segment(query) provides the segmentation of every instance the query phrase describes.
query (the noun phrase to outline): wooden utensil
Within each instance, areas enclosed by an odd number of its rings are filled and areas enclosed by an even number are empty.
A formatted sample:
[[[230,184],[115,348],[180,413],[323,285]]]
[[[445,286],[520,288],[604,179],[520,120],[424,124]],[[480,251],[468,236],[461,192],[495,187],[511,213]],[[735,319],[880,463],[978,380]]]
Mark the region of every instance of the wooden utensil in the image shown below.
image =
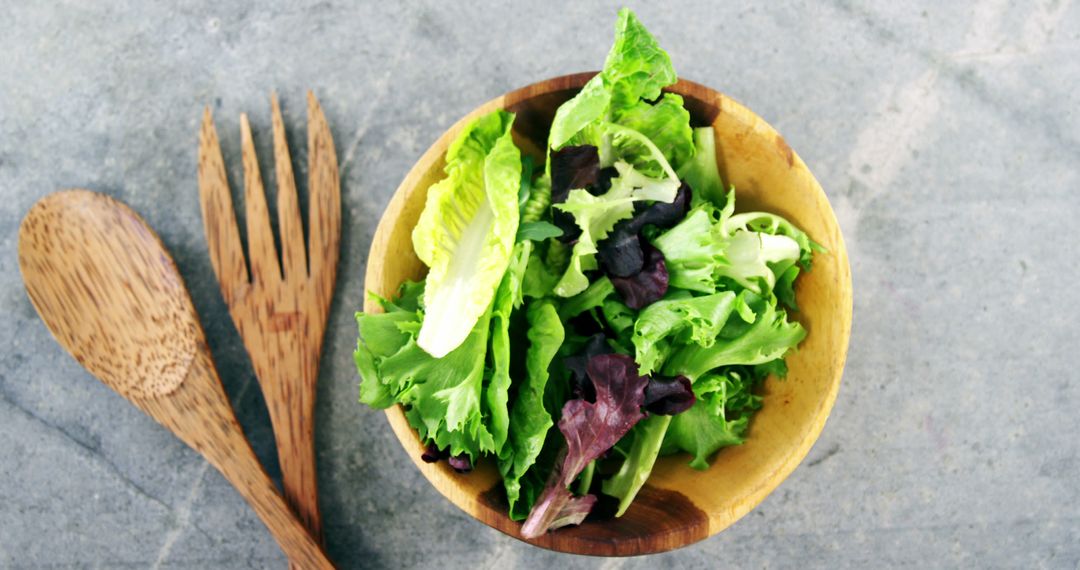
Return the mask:
[[[340,193],[336,153],[329,128],[318,101],[308,92],[309,221],[309,243],[306,251],[296,188],[277,95],[271,97],[282,262],[279,266],[263,185],[247,115],[241,115],[242,152],[250,276],[247,271],[217,135],[211,112],[206,108],[200,135],[199,160],[200,199],[210,256],[224,299],[246,348],[263,392],[275,433],[286,498],[318,541],[322,534],[318,503],[314,440],[314,408],[319,359],[336,276],[340,230]]]
[[[37,202],[21,223],[19,238],[19,264],[30,299],[52,334],[89,372],[167,428],[202,455],[230,481],[261,518],[291,561],[302,568],[333,568],[331,563],[289,508],[257,460],[236,419],[221,384],[196,313],[173,260],[151,228],[133,210],[113,199],[87,190],[67,190],[50,195]]]
[[[630,555],[672,550],[722,531],[756,506],[796,468],[820,434],[837,394],[847,351],[852,311],[851,275],[843,238],[826,195],[805,164],[773,128],[747,108],[716,91],[684,79],[667,90],[681,95],[695,125],[713,125],[722,180],[736,187],[739,210],[763,210],[784,215],[829,250],[815,255],[812,271],[801,275],[795,285],[799,311],[793,314],[810,332],[797,352],[788,357],[789,375],[784,381],[770,380],[765,384],[763,409],[754,416],[745,444],[720,450],[707,472],[689,469],[687,455],[660,458],[647,484],[622,518],[610,520],[588,520],[582,526],[560,529],[528,542],[552,550],[595,555]],[[444,156],[450,142],[471,120],[499,108],[517,113],[513,133],[516,144],[542,164],[550,123],[558,106],[577,93],[594,72],[557,77],[519,89],[485,103],[450,128],[421,157],[398,188],[377,228],[368,258],[365,289],[389,299],[405,279],[422,279],[426,270],[413,251],[410,235],[424,206],[428,188],[443,177]],[[521,525],[507,518],[505,496],[497,469],[491,461],[481,461],[470,475],[457,474],[444,462],[430,464],[420,461],[424,448],[398,405],[387,410],[387,417],[400,442],[429,481],[453,503],[477,519],[516,538]],[[366,312],[382,311],[369,297],[363,306]]]

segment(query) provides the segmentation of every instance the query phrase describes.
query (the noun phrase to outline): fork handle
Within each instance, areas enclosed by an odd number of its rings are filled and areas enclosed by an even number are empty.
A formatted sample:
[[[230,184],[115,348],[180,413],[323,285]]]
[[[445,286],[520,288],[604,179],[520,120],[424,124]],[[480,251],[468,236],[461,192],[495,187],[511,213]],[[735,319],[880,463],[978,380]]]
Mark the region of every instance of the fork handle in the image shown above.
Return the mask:
[[[297,390],[281,397],[273,398],[273,404],[266,402],[275,408],[269,410],[274,430],[283,483],[285,498],[316,541],[322,542],[322,527],[319,507],[314,432],[314,402],[315,390],[306,390]],[[285,381],[276,383],[280,387],[293,387],[310,384]],[[317,370],[309,373],[313,379],[317,376]]]
[[[288,557],[290,568],[306,570],[311,569],[333,569],[334,567],[320,546],[294,516],[293,512],[264,472],[260,476],[248,479],[243,474],[250,471],[245,467],[230,475],[228,467],[224,467],[220,470],[240,492],[260,517]],[[240,463],[250,463],[249,458],[238,458]],[[257,462],[252,454],[250,460]]]

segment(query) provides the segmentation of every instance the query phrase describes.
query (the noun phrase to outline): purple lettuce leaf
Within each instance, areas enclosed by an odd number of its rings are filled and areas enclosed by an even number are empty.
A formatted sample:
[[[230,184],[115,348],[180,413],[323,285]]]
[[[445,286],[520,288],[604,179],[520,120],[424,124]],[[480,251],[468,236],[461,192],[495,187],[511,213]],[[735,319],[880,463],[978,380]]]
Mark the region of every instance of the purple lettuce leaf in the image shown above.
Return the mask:
[[[455,456],[450,455],[449,448],[440,449],[433,440],[427,444],[425,451],[421,455],[421,459],[426,463],[435,463],[441,460],[446,460],[450,466],[459,473],[466,473],[471,471],[473,467],[472,462],[468,455],[463,453]]]
[[[650,304],[663,298],[668,288],[669,278],[663,254],[651,245],[646,245],[645,250],[645,263],[641,271],[629,277],[621,277],[611,276],[610,280],[626,305],[632,309],[639,310]]]
[[[600,169],[598,147],[585,145],[566,147],[550,154],[552,192],[551,197],[552,204],[564,203],[568,198],[571,190],[593,186],[599,181]],[[576,223],[573,215],[556,208],[552,208],[552,222],[564,233],[557,238],[564,243],[571,243],[579,237],[582,230]]]
[[[648,379],[639,375],[637,365],[630,356],[616,354],[607,354],[591,357],[586,368],[596,390],[596,402],[588,402],[582,399],[569,400],[564,406],[558,426],[566,440],[565,456],[561,462],[557,461],[544,492],[536,503],[522,527],[521,533],[524,538],[536,538],[555,527],[557,522],[561,526],[580,523],[596,501],[596,496],[576,497],[567,489],[588,464],[602,455],[618,441],[639,421],[645,417],[641,410],[644,399],[644,392]]]
[[[466,473],[471,471],[473,467],[472,463],[468,455],[464,454],[461,454],[456,456],[450,456],[447,460],[449,465],[458,473]]]
[[[428,443],[424,452],[421,456],[421,459],[426,463],[435,463],[440,460],[449,458],[449,452],[445,450],[441,450],[433,441]]]
[[[564,366],[570,371],[570,383],[572,392],[575,398],[591,402],[596,402],[596,394],[594,386],[587,373],[587,365],[594,356],[614,353],[603,334],[599,333],[591,336],[580,353],[563,359]]]
[[[565,202],[571,190],[586,188],[595,185],[598,181],[600,173],[600,166],[599,155],[597,147],[589,145],[569,146],[550,153],[551,169],[552,197],[553,203]]]
[[[598,243],[597,258],[605,272],[612,277],[630,277],[641,271],[645,263],[645,250],[640,235],[646,225],[653,225],[663,229],[672,227],[684,218],[690,206],[691,192],[689,186],[684,183],[680,187],[672,203],[656,202],[647,206],[639,206],[635,215],[631,218],[620,221],[606,238]]]
[[[692,407],[696,400],[690,381],[687,377],[680,375],[674,378],[666,378],[655,376],[651,377],[645,389],[644,406],[649,413],[660,415],[675,415],[683,412]]]

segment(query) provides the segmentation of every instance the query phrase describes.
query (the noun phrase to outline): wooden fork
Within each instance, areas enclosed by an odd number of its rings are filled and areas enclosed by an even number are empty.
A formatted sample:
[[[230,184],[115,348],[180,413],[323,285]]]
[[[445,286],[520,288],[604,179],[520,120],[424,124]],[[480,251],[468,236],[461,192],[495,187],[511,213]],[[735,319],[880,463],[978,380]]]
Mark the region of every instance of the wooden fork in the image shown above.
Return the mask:
[[[202,214],[211,260],[226,304],[243,341],[264,394],[275,435],[283,479],[285,497],[317,541],[322,542],[314,447],[314,407],[320,354],[336,277],[340,234],[340,195],[338,166],[334,144],[323,111],[313,94],[308,92],[308,149],[309,233],[306,247],[292,165],[277,97],[272,95],[273,140],[282,264],[279,263],[251,131],[246,114],[241,114],[242,155],[250,277],[245,261],[215,125],[209,108],[205,109],[200,136],[198,179]]]

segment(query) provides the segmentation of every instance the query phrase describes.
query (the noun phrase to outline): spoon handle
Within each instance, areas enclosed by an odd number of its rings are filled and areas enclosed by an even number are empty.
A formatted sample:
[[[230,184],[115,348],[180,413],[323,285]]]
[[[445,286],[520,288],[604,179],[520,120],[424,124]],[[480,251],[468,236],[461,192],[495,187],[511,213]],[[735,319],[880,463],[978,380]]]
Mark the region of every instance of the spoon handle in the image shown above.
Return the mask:
[[[183,383],[167,397],[140,400],[137,404],[206,458],[209,463],[219,470],[253,508],[289,559],[292,567],[308,569],[332,569],[333,565],[290,508],[259,462],[234,415],[207,348],[204,344],[196,353]]]

